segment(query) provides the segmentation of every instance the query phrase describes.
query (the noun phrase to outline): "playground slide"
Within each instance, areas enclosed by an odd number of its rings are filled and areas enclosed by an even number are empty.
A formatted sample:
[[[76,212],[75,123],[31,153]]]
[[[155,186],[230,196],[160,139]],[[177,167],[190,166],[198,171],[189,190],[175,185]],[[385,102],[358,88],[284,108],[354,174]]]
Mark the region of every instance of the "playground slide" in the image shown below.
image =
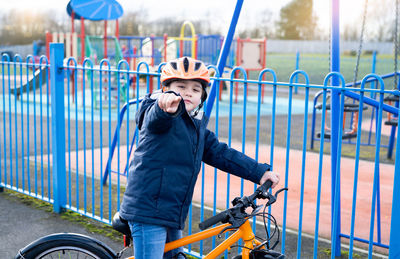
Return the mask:
[[[108,51],[107,54],[112,56],[110,57],[104,57],[104,38],[101,36],[86,36],[85,39],[85,55],[89,57],[97,63],[98,62],[104,58],[109,58],[112,63],[116,66],[117,65],[119,61],[123,59],[123,56],[122,49],[118,40],[116,37],[108,37],[109,46],[110,45],[114,47],[112,49],[108,47]]]
[[[42,85],[46,83],[46,69],[36,69],[33,76],[25,83],[21,86],[15,88],[11,88],[10,91],[12,93],[18,97],[22,93],[28,92],[28,88],[31,92],[33,89],[37,89]]]

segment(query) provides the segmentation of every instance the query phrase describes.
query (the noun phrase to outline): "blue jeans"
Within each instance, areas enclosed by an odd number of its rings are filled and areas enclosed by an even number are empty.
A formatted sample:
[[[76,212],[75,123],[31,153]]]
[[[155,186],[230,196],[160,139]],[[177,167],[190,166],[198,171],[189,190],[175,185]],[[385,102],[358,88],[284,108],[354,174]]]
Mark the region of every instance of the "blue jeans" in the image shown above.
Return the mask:
[[[159,259],[163,258],[166,259],[170,259],[178,253],[183,251],[182,247],[175,249],[164,254],[165,243],[173,241],[182,238],[182,231],[178,229],[173,229],[158,225],[145,224],[131,221],[128,221],[131,231],[133,240],[134,248],[134,255],[135,259]],[[182,255],[177,258],[184,258]]]

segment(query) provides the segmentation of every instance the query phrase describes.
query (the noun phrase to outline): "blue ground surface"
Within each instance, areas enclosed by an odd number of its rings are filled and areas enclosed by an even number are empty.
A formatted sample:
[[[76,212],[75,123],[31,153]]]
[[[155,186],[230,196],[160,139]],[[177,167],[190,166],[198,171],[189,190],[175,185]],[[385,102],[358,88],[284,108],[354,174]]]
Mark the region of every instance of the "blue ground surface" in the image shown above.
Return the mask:
[[[42,95],[42,99],[38,93],[35,97],[32,93],[29,97],[25,96],[21,99],[15,100],[14,95],[0,95],[0,111],[8,114],[9,112],[14,113],[21,114],[21,100],[23,103],[23,111],[24,115],[28,114],[33,115],[40,116],[40,114],[47,115],[47,109],[49,109],[49,115],[51,116],[50,104],[48,104],[46,95]],[[67,105],[68,101],[68,97],[65,97],[65,117],[68,118],[68,109],[71,121],[78,117],[78,120],[83,120],[90,121],[92,117],[91,106],[90,93],[86,94],[85,107],[83,107],[81,96],[77,96],[78,103],[72,103],[72,99],[70,98],[70,103],[69,110]],[[118,117],[118,110],[115,103],[110,110],[105,106],[102,110],[98,109],[93,109],[93,121],[100,121],[100,116],[103,117],[103,121],[110,119],[115,122]],[[289,102],[288,98],[282,97],[277,97],[276,102],[276,115],[284,115],[288,113],[288,108]],[[246,116],[253,116],[257,115],[257,97],[253,96],[249,96],[246,105]],[[244,112],[243,97],[238,95],[238,103],[232,103],[232,116],[243,116]],[[223,96],[222,101],[219,101],[219,116],[224,117],[229,116],[230,104],[227,97]],[[265,97],[264,101],[261,105],[261,116],[267,116],[272,114],[272,97]],[[292,114],[304,114],[304,108],[305,104],[304,100],[292,99]],[[130,109],[131,119],[134,115],[136,110],[136,105],[132,105]],[[308,109],[308,113],[312,113],[312,102],[309,102]],[[214,108],[211,117],[215,117],[216,113],[216,108],[214,103]],[[121,109],[124,103],[120,103]]]

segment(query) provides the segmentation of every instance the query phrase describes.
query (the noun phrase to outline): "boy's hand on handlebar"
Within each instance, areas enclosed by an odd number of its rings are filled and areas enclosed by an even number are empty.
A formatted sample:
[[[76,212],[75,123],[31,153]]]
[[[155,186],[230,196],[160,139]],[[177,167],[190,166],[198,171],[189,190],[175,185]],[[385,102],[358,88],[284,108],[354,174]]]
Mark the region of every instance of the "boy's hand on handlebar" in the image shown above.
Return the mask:
[[[267,180],[269,180],[273,183],[272,184],[271,188],[273,188],[279,183],[280,179],[279,173],[272,171],[266,171],[262,177],[260,181],[260,185],[264,184]]]
[[[182,98],[181,96],[178,96],[173,93],[162,93],[158,99],[158,104],[160,108],[164,111],[168,113],[175,113],[178,109],[180,102]]]

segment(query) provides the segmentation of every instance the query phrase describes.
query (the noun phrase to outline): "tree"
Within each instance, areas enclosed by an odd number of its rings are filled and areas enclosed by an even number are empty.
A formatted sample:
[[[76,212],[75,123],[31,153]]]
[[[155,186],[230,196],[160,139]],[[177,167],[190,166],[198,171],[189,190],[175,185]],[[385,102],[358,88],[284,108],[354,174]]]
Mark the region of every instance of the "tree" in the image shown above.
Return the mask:
[[[45,34],[46,30],[51,31],[64,31],[63,26],[58,23],[56,15],[52,11],[34,13],[25,11],[11,10],[10,12],[2,14],[0,17],[0,41],[2,45],[8,45],[31,44],[35,40],[42,39],[44,42],[45,38]]]
[[[368,9],[366,21],[366,39],[373,41],[393,41],[394,30],[395,22],[395,7],[396,1],[392,0],[373,0],[368,2]]]
[[[313,0],[293,0],[290,2],[280,10],[280,19],[277,23],[277,33],[279,38],[288,39],[313,39],[316,27],[316,15],[313,14]]]
[[[265,37],[270,38],[274,36],[274,29],[273,12],[269,9],[265,9],[260,11],[259,11],[257,15],[255,15],[254,19],[256,26],[254,26],[243,29],[239,32],[239,37],[242,38],[248,38],[246,37],[255,38],[263,38]]]

